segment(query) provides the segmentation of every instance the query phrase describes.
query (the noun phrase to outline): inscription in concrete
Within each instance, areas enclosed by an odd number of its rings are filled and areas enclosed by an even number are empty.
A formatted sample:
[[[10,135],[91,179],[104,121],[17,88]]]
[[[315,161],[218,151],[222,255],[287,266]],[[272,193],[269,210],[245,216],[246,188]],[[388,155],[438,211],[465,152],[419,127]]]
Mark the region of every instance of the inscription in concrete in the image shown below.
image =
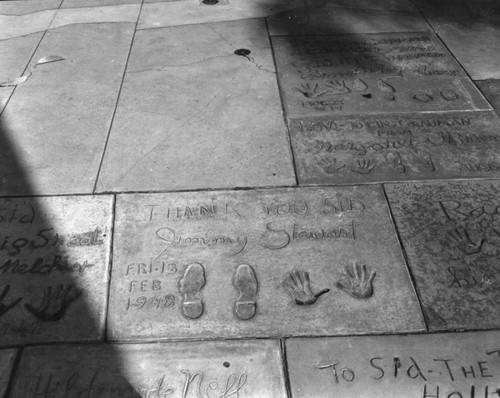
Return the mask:
[[[32,199],[4,199],[0,201],[0,276],[0,345],[8,345],[28,343],[85,340],[95,340],[102,337],[107,293],[112,198],[108,196],[94,197],[48,197]]]
[[[292,339],[287,341],[287,355],[292,395],[293,398],[308,397],[322,398],[331,397],[354,398],[484,398],[497,397],[500,393],[500,332],[477,332],[457,334],[440,334],[412,336],[347,337],[314,339]]]
[[[395,237],[384,198],[379,188],[366,186],[351,188],[309,188],[226,192],[125,195],[118,196],[108,328],[110,339],[122,339],[278,336],[289,335],[320,335],[383,331],[419,330],[423,328],[421,315],[403,258]]]
[[[450,182],[435,184],[410,184],[388,185],[387,191],[397,226],[400,232],[428,324],[430,330],[492,328],[500,326],[500,268],[498,261],[500,250],[500,204],[499,200],[500,184],[495,182]]]
[[[449,113],[417,115],[406,114],[395,116],[385,115],[356,118],[348,117],[338,118],[300,118],[289,120],[291,138],[300,182],[311,184],[348,184],[383,181],[394,181],[424,179],[491,177],[500,177],[500,121],[494,111],[486,112]]]
[[[0,350],[0,397],[4,397],[7,390],[14,362],[17,354],[17,350],[13,349],[6,349],[4,350]]]
[[[271,37],[275,49],[278,72],[286,112],[289,117],[357,113],[379,113],[417,111],[490,109],[489,105],[450,54],[436,37],[429,32],[411,33],[390,33],[374,34]]]
[[[178,398],[190,398],[269,397],[286,398],[286,393],[283,377],[279,345],[277,341],[250,341],[239,341],[153,344],[109,346],[66,346],[29,348],[24,351],[11,396],[16,397],[63,397]]]

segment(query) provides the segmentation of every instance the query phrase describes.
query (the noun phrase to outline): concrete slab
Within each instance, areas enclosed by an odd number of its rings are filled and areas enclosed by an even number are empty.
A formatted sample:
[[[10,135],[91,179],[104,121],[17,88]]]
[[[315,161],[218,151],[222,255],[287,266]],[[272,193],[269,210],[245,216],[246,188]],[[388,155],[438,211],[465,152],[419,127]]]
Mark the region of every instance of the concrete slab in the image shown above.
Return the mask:
[[[3,115],[2,122],[12,142],[10,154],[18,159],[19,168],[8,163],[3,171],[7,176],[1,187],[2,194],[7,195],[71,193],[91,193],[93,189],[108,132],[115,107],[128,53],[134,30],[134,23],[102,23],[98,24],[78,24],[50,30],[32,59],[36,60],[49,55],[63,56],[63,61],[45,64],[37,67],[30,78],[23,84],[18,86]],[[25,175],[29,175],[32,182],[30,186],[25,185]]]
[[[285,124],[283,118],[267,31],[264,20],[246,20],[221,23],[138,31],[136,35],[119,103],[101,170],[97,187],[98,192],[117,191],[139,191],[294,185],[295,180]],[[235,50],[249,50],[248,55],[236,55]]]
[[[390,221],[388,209],[379,186],[285,189],[117,196],[113,265],[108,323],[109,338],[113,340],[217,338],[322,335],[421,330],[424,326],[418,304]]]
[[[281,89],[286,112],[289,117],[353,114],[467,110],[487,109],[491,108],[451,55],[435,36],[428,32],[413,33],[304,36],[272,37]]]
[[[17,353],[17,349],[6,349],[4,350],[0,350],[0,396],[4,397],[7,390],[9,384],[14,363]]]
[[[288,365],[292,394],[292,398],[307,397],[324,398],[332,396],[346,398],[416,398],[447,397],[451,398],[466,397],[493,397],[499,392],[500,368],[499,331],[490,332],[397,336],[350,337],[313,339],[291,339],[286,342]]]
[[[453,182],[434,184],[409,184],[387,185],[386,188],[395,220],[403,243],[422,303],[429,330],[477,329],[497,328],[499,324],[500,306],[498,254],[500,244],[498,228],[498,194],[500,186],[497,182]]]
[[[26,35],[38,32],[42,32],[46,30],[57,12],[57,10],[45,10],[22,15],[0,15],[0,26],[2,26],[0,33],[0,40]]]
[[[365,117],[321,118],[298,118],[289,121],[291,139],[300,184],[349,184],[396,181],[465,178],[487,178],[500,177],[500,121],[497,115],[492,112],[438,113],[386,115]]]
[[[9,15],[22,15],[44,10],[48,10],[57,9],[63,0],[17,0],[15,1],[4,1],[0,2],[0,14]]]
[[[112,6],[126,4],[140,4],[142,0],[64,0],[60,8],[71,8],[94,7],[99,7]]]
[[[378,10],[335,8],[329,6],[325,8],[318,8],[314,7],[298,8],[268,17],[269,31],[271,35],[307,35],[330,34],[356,34],[398,32],[413,32],[430,30],[430,26],[420,14],[404,12],[386,12]],[[328,5],[336,4],[326,0]]]
[[[500,78],[500,55],[497,50],[496,43],[500,42],[500,7],[498,2],[489,0],[455,1],[437,1],[417,0],[416,4],[424,13],[429,22],[464,68],[473,80],[496,79]]]
[[[42,396],[45,391],[51,391],[54,397],[65,396],[75,397],[86,393],[90,397],[98,396],[143,397],[267,397],[286,398],[279,343],[278,341],[240,341],[208,342],[104,346],[73,346],[39,347],[28,348],[24,351],[12,393],[12,397]]]
[[[155,2],[151,3],[147,2],[143,6],[139,22],[138,28],[141,29],[206,23],[247,19],[254,18],[261,18],[291,9],[304,6],[304,0],[290,0],[283,2],[277,2],[274,0],[261,0],[257,2],[251,2],[244,0],[220,0],[218,4],[212,5],[208,5],[199,0],[187,0],[183,1]]]
[[[107,296],[112,210],[112,196],[93,197],[46,197],[34,199],[2,199],[0,203],[0,220],[2,227],[0,253],[0,270],[2,277],[0,288],[0,345],[5,346],[32,343],[91,340],[102,339]]]
[[[39,32],[15,38],[0,40],[0,58],[2,61],[0,64],[0,83],[8,82],[22,75],[42,37],[43,33]],[[1,113],[14,89],[13,87],[0,87],[0,113]]]
[[[498,113],[500,113],[500,80],[484,80],[482,81],[475,81],[476,84],[484,95],[489,101],[493,106]]]
[[[366,0],[316,0],[306,0],[306,4],[310,7],[346,8],[350,8],[372,10],[400,11],[419,12],[410,0],[376,0],[372,1]]]
[[[136,23],[140,10],[140,4],[123,4],[119,5],[100,7],[74,8],[68,8],[59,10],[54,19],[50,25],[51,29],[66,25],[74,24],[95,23],[106,23],[127,22]]]

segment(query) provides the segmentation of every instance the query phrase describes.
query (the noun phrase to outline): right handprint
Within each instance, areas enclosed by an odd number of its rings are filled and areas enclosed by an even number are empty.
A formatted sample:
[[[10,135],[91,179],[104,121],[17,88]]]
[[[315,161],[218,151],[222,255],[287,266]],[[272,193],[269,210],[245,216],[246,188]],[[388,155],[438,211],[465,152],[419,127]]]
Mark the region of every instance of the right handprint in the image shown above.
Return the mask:
[[[353,297],[363,299],[370,298],[373,294],[373,280],[376,275],[376,271],[370,271],[367,275],[367,268],[365,264],[359,264],[353,261],[352,266],[352,272],[348,265],[344,265],[344,273],[342,277],[335,285],[340,289],[344,291]]]

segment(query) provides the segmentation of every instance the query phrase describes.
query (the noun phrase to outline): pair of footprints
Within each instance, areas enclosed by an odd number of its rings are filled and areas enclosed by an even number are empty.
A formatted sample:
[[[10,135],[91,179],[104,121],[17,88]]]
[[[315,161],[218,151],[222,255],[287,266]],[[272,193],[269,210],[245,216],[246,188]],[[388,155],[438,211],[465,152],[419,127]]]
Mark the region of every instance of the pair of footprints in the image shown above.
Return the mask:
[[[206,282],[204,267],[198,263],[192,263],[186,269],[179,285],[179,290],[183,297],[182,306],[182,312],[184,316],[190,319],[197,319],[204,313],[204,306],[200,293]],[[248,320],[254,317],[257,307],[256,298],[258,287],[257,279],[254,271],[252,267],[246,264],[240,264],[236,270],[233,279],[233,285],[238,291],[239,295],[235,303],[234,310],[236,317],[242,320]]]

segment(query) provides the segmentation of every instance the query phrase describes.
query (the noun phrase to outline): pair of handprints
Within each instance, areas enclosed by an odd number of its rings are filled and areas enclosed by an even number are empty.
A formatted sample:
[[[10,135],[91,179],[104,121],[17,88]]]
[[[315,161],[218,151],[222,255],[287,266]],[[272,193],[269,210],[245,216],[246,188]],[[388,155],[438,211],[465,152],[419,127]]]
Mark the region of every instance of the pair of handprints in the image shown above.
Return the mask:
[[[25,309],[39,320],[45,322],[59,321],[63,318],[69,306],[81,296],[82,292],[81,290],[77,289],[72,285],[65,286],[59,283],[54,289],[50,286],[45,289],[42,303],[36,307],[30,304],[24,304]],[[11,286],[7,285],[0,294],[0,317],[4,315],[19,304],[25,297],[19,297],[9,302],[5,301],[10,290]]]
[[[344,273],[340,279],[334,285],[354,298],[363,299],[370,298],[373,294],[373,281],[377,273],[372,270],[369,273],[365,264],[360,264],[353,262],[352,269],[347,265],[344,266]],[[316,293],[314,293],[311,287],[310,277],[308,272],[295,269],[288,274],[282,283],[290,296],[297,305],[311,305],[315,303],[319,297],[331,290],[329,289],[323,289]]]

